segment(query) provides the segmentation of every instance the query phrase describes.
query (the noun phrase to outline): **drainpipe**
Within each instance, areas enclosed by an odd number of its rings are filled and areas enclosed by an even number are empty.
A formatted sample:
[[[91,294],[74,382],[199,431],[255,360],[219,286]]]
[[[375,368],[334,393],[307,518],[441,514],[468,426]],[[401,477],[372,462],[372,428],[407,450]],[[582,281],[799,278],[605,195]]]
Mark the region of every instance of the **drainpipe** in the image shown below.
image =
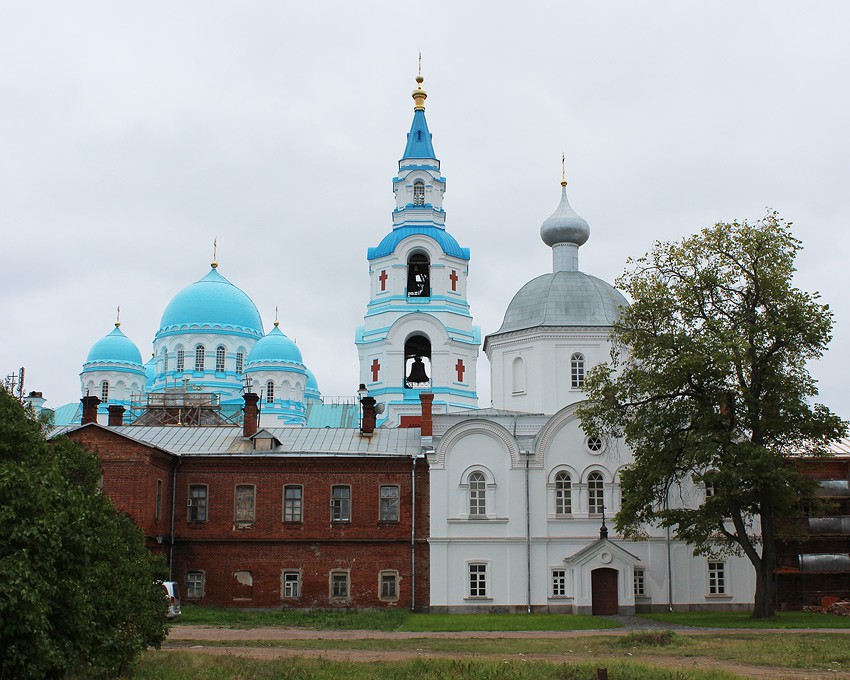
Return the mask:
[[[667,562],[668,594],[668,612],[674,612],[673,601],[672,565],[671,550],[671,530],[668,525],[666,528],[666,540]],[[665,499],[665,509],[667,509],[669,505],[669,489],[668,491],[668,495]]]
[[[529,477],[529,460],[531,452],[523,452],[525,455],[525,473],[526,517],[526,545],[527,567],[527,613],[531,614],[531,551],[530,534],[531,530],[530,523],[530,500]]]
[[[172,492],[171,515],[171,523],[169,541],[169,581],[173,581],[173,562],[174,540],[175,513],[176,511],[176,480],[177,472],[180,462],[180,458],[177,458],[172,473]]]
[[[415,605],[416,597],[415,592],[416,580],[415,547],[416,495],[416,477],[415,473],[416,459],[416,453],[411,454],[412,467],[411,468],[412,502],[411,507],[411,611],[415,611]]]

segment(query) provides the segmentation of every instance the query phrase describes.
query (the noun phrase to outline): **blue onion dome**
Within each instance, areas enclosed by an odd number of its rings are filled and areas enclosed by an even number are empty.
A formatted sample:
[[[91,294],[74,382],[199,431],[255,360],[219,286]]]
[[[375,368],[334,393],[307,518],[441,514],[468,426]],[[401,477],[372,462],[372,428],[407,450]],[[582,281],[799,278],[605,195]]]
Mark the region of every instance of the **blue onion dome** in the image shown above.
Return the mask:
[[[316,400],[321,399],[321,395],[316,378],[312,371],[305,367],[307,378],[305,390],[305,399],[309,400],[314,399]]]
[[[287,337],[279,328],[278,322],[275,322],[273,329],[256,343],[249,353],[246,362],[246,371],[252,368],[258,370],[270,364],[297,364],[299,368],[304,369],[301,352],[292,340]]]
[[[115,327],[110,333],[95,343],[88,354],[85,366],[96,363],[122,364],[142,369],[142,357],[138,348],[120,329],[120,323],[116,322]]]
[[[620,308],[628,306],[627,300],[617,289],[599,278],[577,271],[559,271],[537,277],[523,286],[512,299],[506,311],[502,325],[496,334],[538,327],[591,326],[609,326],[619,319]]]
[[[231,283],[217,271],[217,264],[213,262],[212,269],[205,277],[181,290],[169,303],[162,315],[159,334],[173,329],[189,327],[198,328],[227,329],[246,332],[255,336],[261,336],[263,332],[261,317],[252,300],[240,289]]]
[[[551,247],[560,243],[570,243],[580,247],[589,239],[590,229],[588,223],[573,210],[568,201],[566,189],[566,181],[562,179],[562,195],[560,203],[555,212],[543,222],[540,231],[541,237],[545,244]]]

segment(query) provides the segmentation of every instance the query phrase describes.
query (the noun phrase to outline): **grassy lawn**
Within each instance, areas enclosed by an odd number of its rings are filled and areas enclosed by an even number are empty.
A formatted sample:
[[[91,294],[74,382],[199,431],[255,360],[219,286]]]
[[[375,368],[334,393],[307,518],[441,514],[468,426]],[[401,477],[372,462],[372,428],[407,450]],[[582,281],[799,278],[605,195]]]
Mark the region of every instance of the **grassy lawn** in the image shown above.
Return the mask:
[[[523,655],[569,655],[576,663],[614,657],[622,661],[633,656],[657,656],[685,660],[695,657],[706,657],[743,664],[768,667],[817,669],[838,672],[850,672],[850,634],[822,633],[719,633],[715,635],[690,635],[664,631],[639,631],[616,637],[596,636],[559,639],[534,638],[528,639],[506,638],[441,638],[329,640],[239,641],[238,646],[302,649],[385,651],[400,651],[444,655],[503,655],[508,658]],[[229,646],[235,643],[203,642],[206,647]]]
[[[806,629],[829,628],[843,628],[850,629],[850,618],[836,615],[802,612],[782,612],[772,619],[766,620],[753,620],[748,612],[683,612],[681,613],[661,613],[641,615],[641,617],[665,623],[704,627],[731,628],[797,628]]]
[[[225,656],[213,656],[180,652],[159,653],[147,652],[132,676],[134,680],[183,680],[187,678],[202,680],[223,680],[229,678],[244,680],[312,678],[320,680],[336,680],[343,678],[354,680],[396,680],[400,678],[414,678],[424,680],[456,678],[497,680],[501,679],[538,680],[595,680],[599,662],[560,663],[528,662],[517,660],[488,660],[418,659],[402,662],[381,662],[363,663],[293,658],[265,661]],[[626,661],[605,661],[610,677],[619,680],[740,680],[740,676],[718,671],[704,671],[693,669],[666,670]]]
[[[244,611],[232,609],[203,607],[184,603],[182,610],[184,614],[174,623],[184,625],[208,625],[239,628],[272,626],[323,629],[402,631],[418,632],[427,631],[517,631],[606,629],[620,627],[617,623],[596,617],[571,615],[537,614],[460,614],[446,615],[414,614],[404,610],[386,610],[330,612],[299,610],[266,610]]]

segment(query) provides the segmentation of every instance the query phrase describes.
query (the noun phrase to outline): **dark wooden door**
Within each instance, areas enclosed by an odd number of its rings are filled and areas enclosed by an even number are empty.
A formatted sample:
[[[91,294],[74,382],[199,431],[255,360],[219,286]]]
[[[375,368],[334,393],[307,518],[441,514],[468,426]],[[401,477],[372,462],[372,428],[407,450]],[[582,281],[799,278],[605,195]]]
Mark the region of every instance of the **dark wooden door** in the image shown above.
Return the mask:
[[[591,571],[592,601],[592,615],[618,615],[618,574],[617,570],[610,568],[601,568]]]

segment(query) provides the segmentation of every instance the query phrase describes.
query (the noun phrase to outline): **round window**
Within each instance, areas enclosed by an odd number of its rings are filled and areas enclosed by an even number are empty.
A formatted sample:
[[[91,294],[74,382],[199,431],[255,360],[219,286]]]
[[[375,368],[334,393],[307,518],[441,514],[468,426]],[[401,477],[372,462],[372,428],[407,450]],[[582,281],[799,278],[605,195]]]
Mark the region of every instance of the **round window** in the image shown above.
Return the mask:
[[[599,454],[605,449],[605,442],[602,437],[595,435],[591,435],[585,438],[585,446],[588,451],[593,454]]]

